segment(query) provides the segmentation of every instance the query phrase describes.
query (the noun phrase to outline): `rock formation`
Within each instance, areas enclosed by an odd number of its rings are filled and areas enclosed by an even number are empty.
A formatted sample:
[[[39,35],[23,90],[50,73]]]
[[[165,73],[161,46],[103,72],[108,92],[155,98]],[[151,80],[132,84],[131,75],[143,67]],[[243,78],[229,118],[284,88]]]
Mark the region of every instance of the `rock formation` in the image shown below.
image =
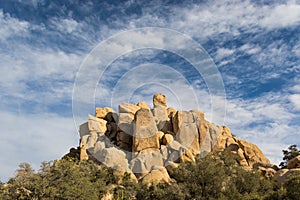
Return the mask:
[[[144,102],[140,102],[135,105],[126,103],[119,105],[119,115],[112,108],[96,108],[95,112],[95,116],[89,115],[88,122],[79,126],[80,140],[80,160],[95,159],[119,171],[130,173],[132,178],[148,184],[162,182],[172,182],[167,171],[176,167],[182,162],[195,162],[196,157],[205,155],[213,150],[223,150],[229,148],[231,152],[239,157],[239,164],[247,169],[259,168],[263,171],[265,166],[271,166],[269,161],[257,146],[233,136],[228,127],[216,125],[205,120],[204,113],[198,110],[184,111],[177,111],[173,108],[167,108],[167,100],[165,96],[161,94],[155,94],[153,98],[153,110]]]

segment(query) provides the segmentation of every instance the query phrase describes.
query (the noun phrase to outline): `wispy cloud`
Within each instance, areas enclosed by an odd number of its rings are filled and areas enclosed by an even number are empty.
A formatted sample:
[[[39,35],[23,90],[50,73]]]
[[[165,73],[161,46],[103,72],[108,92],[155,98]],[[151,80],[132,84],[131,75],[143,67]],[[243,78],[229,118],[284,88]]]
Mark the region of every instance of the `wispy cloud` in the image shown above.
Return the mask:
[[[2,110],[0,116],[0,126],[3,131],[0,135],[1,144],[0,149],[4,154],[0,159],[0,165],[1,169],[0,176],[1,180],[7,180],[14,172],[20,162],[28,162],[32,164],[35,169],[39,169],[39,164],[43,161],[47,161],[60,158],[63,154],[68,152],[69,148],[78,144],[78,136],[76,136],[76,130],[74,127],[72,117],[62,117],[55,114],[41,113],[37,114],[19,113],[19,114],[8,112]]]
[[[28,33],[30,26],[30,24],[29,23],[25,21],[21,21],[10,16],[10,14],[5,14],[4,15],[3,10],[0,9],[0,24],[1,24],[0,28],[0,32],[1,38],[0,36],[0,41],[4,41],[9,38],[12,38],[17,36],[21,36]]]

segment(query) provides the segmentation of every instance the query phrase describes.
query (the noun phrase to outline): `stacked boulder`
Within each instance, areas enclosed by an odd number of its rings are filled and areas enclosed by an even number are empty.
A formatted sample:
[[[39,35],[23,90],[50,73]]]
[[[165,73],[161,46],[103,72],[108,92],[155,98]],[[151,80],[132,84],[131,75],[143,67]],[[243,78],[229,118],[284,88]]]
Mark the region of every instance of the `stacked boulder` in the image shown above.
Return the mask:
[[[159,93],[153,96],[153,109],[144,102],[140,102],[135,105],[126,103],[119,105],[119,115],[112,108],[96,108],[95,116],[89,115],[88,122],[79,126],[80,140],[80,160],[94,159],[114,168],[118,171],[124,173],[130,173],[133,179],[149,184],[163,182],[169,183],[172,181],[167,171],[177,166],[182,162],[195,162],[195,157],[205,155],[215,149],[224,149],[229,147],[232,153],[236,154],[241,158],[239,164],[247,168],[252,168],[258,163],[270,164],[269,160],[266,158],[257,146],[233,136],[228,128],[224,126],[219,126],[205,120],[204,113],[198,110],[184,111],[177,111],[173,108],[168,108],[165,95]]]
[[[299,155],[288,161],[287,166],[286,168],[278,170],[278,171],[274,173],[274,177],[277,182],[278,186],[283,186],[285,182],[289,180],[289,178],[293,176],[294,175],[299,175],[300,173],[300,155]]]

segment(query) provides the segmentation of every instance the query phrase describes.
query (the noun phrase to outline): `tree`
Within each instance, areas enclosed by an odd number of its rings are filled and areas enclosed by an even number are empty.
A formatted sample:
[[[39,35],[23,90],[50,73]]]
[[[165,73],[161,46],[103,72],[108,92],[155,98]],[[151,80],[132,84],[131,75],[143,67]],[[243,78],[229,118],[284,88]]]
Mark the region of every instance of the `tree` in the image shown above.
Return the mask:
[[[288,150],[282,150],[284,157],[283,155],[283,160],[285,161],[281,162],[279,166],[282,168],[286,168],[287,166],[288,161],[298,156],[299,154],[300,156],[300,150],[298,150],[297,145],[294,145],[296,144],[290,146],[289,145]]]
[[[300,196],[300,173],[296,173],[292,175],[291,175],[288,180],[284,185],[285,189],[286,187],[287,195],[287,199],[292,200],[298,200]]]

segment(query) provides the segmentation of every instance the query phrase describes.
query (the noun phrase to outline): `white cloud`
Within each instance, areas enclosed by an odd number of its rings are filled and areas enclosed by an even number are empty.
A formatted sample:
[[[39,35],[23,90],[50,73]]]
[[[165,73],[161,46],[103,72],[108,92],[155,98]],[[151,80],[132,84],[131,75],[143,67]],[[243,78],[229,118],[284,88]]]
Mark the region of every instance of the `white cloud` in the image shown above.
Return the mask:
[[[249,100],[233,99],[228,100],[227,105],[226,125],[230,127],[232,132],[239,137],[247,140],[259,146],[268,158],[270,158],[273,163],[278,164],[280,160],[282,160],[281,150],[292,144],[299,144],[300,140],[296,139],[300,136],[298,131],[300,127],[298,124],[290,124],[295,119],[297,119],[297,115],[293,114],[294,108],[290,109],[288,98],[288,96],[280,93],[266,93],[264,96]]]
[[[8,178],[13,176],[14,171],[18,166],[19,163],[24,162],[28,162],[37,169],[39,168],[41,162],[57,159],[61,157],[68,152],[69,148],[78,146],[78,137],[76,129],[74,125],[72,117],[69,118],[63,117],[53,114],[42,113],[38,114],[31,114],[23,113],[25,114],[12,113],[2,110],[0,113],[0,125],[2,132],[0,135],[1,146],[0,144],[0,151],[3,152],[0,158],[0,169],[1,167],[0,175],[1,181],[6,181]]]
[[[253,45],[250,43],[248,43],[243,45],[238,49],[242,51],[243,51],[248,54],[250,55],[255,54],[256,54],[261,51],[261,47],[257,45]]]
[[[16,44],[12,45],[13,52],[9,54],[6,52],[0,51],[1,60],[0,61],[0,72],[3,76],[0,80],[1,85],[0,88],[1,93],[14,97],[21,98],[24,100],[30,100],[42,102],[57,102],[64,99],[68,96],[70,99],[73,85],[72,81],[74,80],[77,69],[79,68],[82,56],[75,53],[67,53],[60,51],[54,51],[48,47],[40,49],[32,48],[34,47]],[[34,91],[34,84],[32,89],[28,87],[28,83],[38,84],[39,86],[43,86],[43,91]],[[64,83],[63,87],[60,82]]]
[[[216,57],[217,60],[222,60],[224,58],[232,55],[235,51],[234,49],[220,48],[217,50]]]
[[[300,22],[300,5],[290,0],[287,4],[283,4],[277,5],[274,7],[270,6],[268,7],[264,7],[261,9],[267,11],[265,12],[263,17],[259,22],[261,26],[269,28],[281,28],[299,24]]]
[[[21,21],[17,19],[10,16],[10,14],[5,14],[4,15],[3,10],[0,9],[0,25],[1,23],[0,30],[0,41],[4,41],[8,38],[11,38],[15,36],[23,36],[27,34],[30,28],[30,24],[29,23],[25,21]]]
[[[63,33],[73,33],[73,32],[78,30],[79,27],[80,29],[80,24],[75,20],[71,18],[66,19],[54,18],[51,22],[54,27],[59,31]]]
[[[293,103],[294,107],[296,110],[300,110],[300,94],[293,94],[289,96],[290,101]]]

